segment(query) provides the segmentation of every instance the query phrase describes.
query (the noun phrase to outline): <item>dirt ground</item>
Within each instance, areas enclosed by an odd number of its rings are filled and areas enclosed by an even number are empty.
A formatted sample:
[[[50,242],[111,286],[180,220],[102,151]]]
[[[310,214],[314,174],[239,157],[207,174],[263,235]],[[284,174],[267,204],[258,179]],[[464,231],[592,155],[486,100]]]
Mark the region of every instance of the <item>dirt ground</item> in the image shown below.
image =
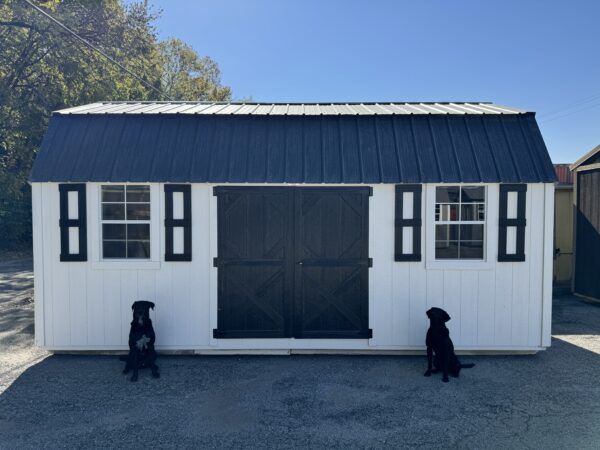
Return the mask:
[[[424,378],[425,357],[371,356],[293,356],[289,357],[231,356],[160,356],[161,378],[157,381],[142,371],[139,383],[131,383],[120,373],[123,363],[113,356],[51,355],[34,347],[31,260],[24,259],[0,264],[0,448],[57,448],[72,447],[185,448],[189,447],[264,448],[344,447],[349,448],[407,447],[426,448],[600,448],[600,308],[571,297],[555,298],[552,348],[533,356],[491,356],[463,357],[464,361],[477,363],[475,368],[462,372],[461,378],[444,385],[438,377]]]

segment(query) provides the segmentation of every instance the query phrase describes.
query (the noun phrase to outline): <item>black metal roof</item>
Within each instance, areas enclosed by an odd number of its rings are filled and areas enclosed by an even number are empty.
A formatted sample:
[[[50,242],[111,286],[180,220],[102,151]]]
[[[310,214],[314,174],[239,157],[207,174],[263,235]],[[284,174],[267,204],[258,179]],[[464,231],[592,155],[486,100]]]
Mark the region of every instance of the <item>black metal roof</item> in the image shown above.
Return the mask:
[[[485,114],[307,115],[130,114],[54,114],[30,175],[30,182],[100,182],[331,183],[474,182],[554,182],[555,173],[533,113]]]

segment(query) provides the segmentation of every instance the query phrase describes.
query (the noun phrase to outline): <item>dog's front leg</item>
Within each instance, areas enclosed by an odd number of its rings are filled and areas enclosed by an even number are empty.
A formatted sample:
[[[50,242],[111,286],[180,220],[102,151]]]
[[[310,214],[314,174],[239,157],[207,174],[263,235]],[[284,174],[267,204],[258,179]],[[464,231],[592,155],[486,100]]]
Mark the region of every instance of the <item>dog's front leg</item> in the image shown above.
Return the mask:
[[[429,346],[427,346],[427,370],[424,375],[424,376],[428,377],[431,376],[432,370],[433,348]]]
[[[123,371],[123,374],[128,374],[131,369],[131,358],[129,355],[127,358],[125,367]]]
[[[137,355],[137,352],[134,351],[132,357],[132,365],[133,373],[131,378],[130,381],[134,382],[138,380],[138,373],[139,367]]]
[[[448,352],[445,352],[442,359],[442,368],[443,376],[442,381],[444,382],[448,382],[449,380],[448,376],[449,360],[450,358]]]

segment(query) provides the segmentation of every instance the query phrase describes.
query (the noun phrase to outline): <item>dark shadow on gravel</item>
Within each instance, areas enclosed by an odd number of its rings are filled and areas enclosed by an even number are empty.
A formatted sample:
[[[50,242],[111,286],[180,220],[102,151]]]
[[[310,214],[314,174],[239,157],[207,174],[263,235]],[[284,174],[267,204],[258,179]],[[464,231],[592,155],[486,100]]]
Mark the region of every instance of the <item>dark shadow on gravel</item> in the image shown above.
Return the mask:
[[[121,372],[124,364],[112,356],[88,356],[54,355],[27,369],[0,397],[0,446],[15,447],[83,446],[140,447],[147,441],[165,447],[208,446],[228,447],[355,446],[440,446],[482,448],[502,448],[530,446],[537,448],[593,448],[600,440],[600,389],[598,385],[599,355],[555,339],[551,350],[532,356],[462,357],[466,361],[477,363],[476,368],[464,371],[460,379],[443,384],[438,376],[424,378],[425,357],[363,356],[244,356],[162,356],[159,360],[162,376],[159,380],[152,379],[147,371],[141,372],[139,383],[131,383]]]

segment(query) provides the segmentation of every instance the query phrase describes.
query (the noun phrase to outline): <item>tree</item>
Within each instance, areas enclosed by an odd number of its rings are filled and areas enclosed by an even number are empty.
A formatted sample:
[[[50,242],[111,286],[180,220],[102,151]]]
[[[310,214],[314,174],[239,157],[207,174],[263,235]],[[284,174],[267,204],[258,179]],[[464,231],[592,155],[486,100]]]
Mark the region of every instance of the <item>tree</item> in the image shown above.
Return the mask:
[[[26,181],[33,161],[53,110],[97,101],[114,100],[162,100],[156,92],[71,36],[22,0],[4,0],[0,5],[0,248],[29,246],[31,242],[31,227],[30,192]],[[220,85],[218,65],[209,58],[201,58],[189,47],[179,41],[158,42],[154,25],[157,15],[145,2],[123,3],[119,0],[34,0],[35,4],[44,9],[96,47],[101,49],[152,86],[172,92],[174,98],[190,100],[221,100],[230,98],[230,89]]]
[[[169,39],[159,44],[163,67],[161,82],[162,88],[169,98],[176,100],[217,101],[227,101],[231,99],[231,88],[221,86],[219,68],[216,62],[209,57],[200,57],[191,46],[178,39]]]

